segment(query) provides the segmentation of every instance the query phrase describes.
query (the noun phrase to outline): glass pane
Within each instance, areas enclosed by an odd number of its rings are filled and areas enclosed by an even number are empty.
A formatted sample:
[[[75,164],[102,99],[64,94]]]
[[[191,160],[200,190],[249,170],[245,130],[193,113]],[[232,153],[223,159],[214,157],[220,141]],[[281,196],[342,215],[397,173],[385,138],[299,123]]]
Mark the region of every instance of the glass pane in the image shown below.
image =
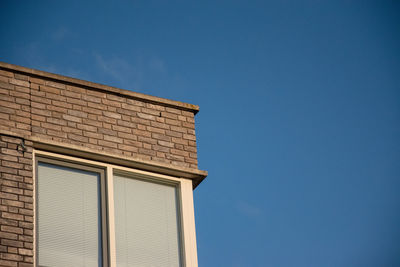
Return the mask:
[[[98,173],[69,168],[46,163],[39,163],[38,168],[38,238],[39,266],[101,266],[101,236],[100,191],[100,176]]]
[[[117,266],[180,266],[180,241],[177,196],[177,187],[118,176],[114,176],[115,235],[116,241],[116,256]]]

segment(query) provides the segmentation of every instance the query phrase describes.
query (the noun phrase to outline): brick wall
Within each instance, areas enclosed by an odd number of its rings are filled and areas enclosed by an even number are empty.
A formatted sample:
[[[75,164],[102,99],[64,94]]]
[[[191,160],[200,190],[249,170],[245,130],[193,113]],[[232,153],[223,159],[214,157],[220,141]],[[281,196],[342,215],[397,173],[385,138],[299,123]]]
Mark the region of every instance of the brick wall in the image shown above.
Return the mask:
[[[81,146],[98,151],[169,164],[186,168],[192,168],[197,169],[197,158],[194,117],[194,112],[158,103],[144,101],[92,88],[65,83],[43,78],[39,78],[32,75],[25,75],[5,70],[0,70],[0,129],[14,132],[20,134],[29,135],[59,142]]]
[[[194,117],[196,110],[188,104],[146,96],[114,88],[51,74],[15,66],[8,68],[5,63],[0,63],[0,245],[0,266],[33,266],[33,231],[34,215],[33,198],[34,192],[33,177],[32,149],[35,141],[54,143],[89,150],[95,153],[106,153],[118,157],[153,163],[159,166],[171,166],[176,169],[203,172],[202,178],[206,172],[198,170]]]
[[[23,139],[0,134],[0,197],[1,201],[0,206],[0,266],[32,266],[33,260],[33,200],[32,157],[32,142],[28,141],[24,142],[25,150],[21,145]]]

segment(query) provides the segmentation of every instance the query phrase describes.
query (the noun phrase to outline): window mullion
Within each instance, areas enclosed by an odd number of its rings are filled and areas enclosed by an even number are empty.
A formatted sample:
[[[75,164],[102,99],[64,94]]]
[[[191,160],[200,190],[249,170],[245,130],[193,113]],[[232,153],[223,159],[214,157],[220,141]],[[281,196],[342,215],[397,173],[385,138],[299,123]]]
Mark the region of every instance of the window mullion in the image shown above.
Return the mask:
[[[109,164],[107,167],[107,192],[108,200],[107,198],[108,208],[108,229],[109,251],[109,259],[110,267],[116,267],[116,258],[115,237],[115,229],[114,208],[114,199],[113,178],[113,169]]]
[[[195,224],[194,211],[193,194],[193,190],[192,181],[187,179],[182,179],[180,188],[181,194],[181,199],[182,229],[184,234],[183,236],[184,242],[185,266],[192,266],[197,267],[197,254],[196,239]]]

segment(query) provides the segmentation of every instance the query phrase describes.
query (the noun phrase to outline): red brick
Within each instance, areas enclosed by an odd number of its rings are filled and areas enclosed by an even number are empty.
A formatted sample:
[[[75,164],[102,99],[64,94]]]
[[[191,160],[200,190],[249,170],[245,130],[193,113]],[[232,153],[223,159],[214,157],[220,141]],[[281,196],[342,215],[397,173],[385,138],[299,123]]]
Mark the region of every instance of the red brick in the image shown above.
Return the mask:
[[[184,157],[182,156],[170,154],[168,154],[167,153],[166,158],[174,161],[179,161],[183,162],[184,161]]]
[[[18,248],[10,247],[8,247],[8,253],[10,253],[14,254],[18,253]]]
[[[131,133],[132,131],[132,129],[130,128],[116,125],[112,125],[112,129],[118,132],[120,132]]]
[[[0,70],[0,75],[5,76],[11,78],[15,77],[14,76],[14,73],[9,71],[4,70]]]
[[[120,138],[114,136],[104,135],[103,137],[105,141],[108,141],[118,143],[123,143],[123,140],[124,139]]]
[[[30,101],[27,99],[20,98],[16,98],[15,101],[18,105],[19,104],[29,106],[31,102],[32,101]]]
[[[170,129],[173,131],[184,133],[187,133],[187,129],[182,127],[172,126],[170,126]]]
[[[44,80],[38,78],[32,77],[30,77],[30,82],[33,83],[40,84],[44,84]]]
[[[14,156],[12,156],[5,154],[0,154],[0,158],[1,160],[12,161],[17,162],[18,160],[18,158]]]
[[[133,111],[140,112],[140,110],[141,110],[139,106],[130,104],[128,103],[129,104],[122,103],[121,105],[122,109],[130,110]]]
[[[78,141],[83,143],[83,144],[88,142],[88,139],[89,138],[78,135],[70,133],[68,133],[68,138],[72,140]]]
[[[83,131],[83,135],[87,137],[89,137],[89,139],[93,138],[98,139],[103,139],[103,134],[93,132],[89,132],[85,131],[84,133]]]
[[[18,251],[20,255],[24,255],[31,256],[33,255],[33,251],[30,249],[25,249],[19,248]]]
[[[172,119],[177,120],[178,116],[176,114],[168,112],[161,112],[162,117],[168,118]]]
[[[66,85],[56,82],[50,81],[45,81],[45,83],[48,87],[49,86],[61,89],[65,89],[66,87]]]
[[[182,124],[182,122],[178,120],[166,118],[165,121],[165,123],[170,124],[168,125],[181,126]]]
[[[147,131],[135,129],[133,130],[133,134],[134,134],[146,137],[151,137],[151,133]]]
[[[47,110],[43,110],[34,108],[32,108],[32,113],[34,114],[48,117],[51,116],[51,112]]]
[[[139,148],[139,153],[144,154],[144,155],[155,156],[156,154],[156,152],[154,150],[142,148]]]
[[[151,120],[153,121],[155,120],[155,116],[143,113],[139,113],[138,111],[137,115],[139,118],[147,120]]]
[[[18,263],[14,261],[2,260],[0,258],[0,266],[5,266],[14,267],[18,266]]]
[[[166,111],[170,113],[175,113],[173,114],[181,115],[182,113],[183,112],[179,109],[168,107],[166,107]]]
[[[147,108],[142,107],[141,110],[142,113],[144,113],[160,117],[161,115],[161,114],[160,110],[153,109]]]
[[[117,121],[117,125],[118,125],[130,128],[136,128],[136,125],[134,123],[120,120]]]
[[[27,256],[25,256],[24,259],[25,262],[21,263],[23,262],[20,262],[18,267],[33,267],[32,262],[33,264],[33,257]]]
[[[71,121],[79,123],[82,123],[82,118],[77,117],[69,115],[64,114],[62,117],[64,117],[62,118],[68,121]]]
[[[103,111],[103,114],[104,116],[116,119],[121,119],[121,115],[113,112]]]
[[[9,193],[1,192],[0,193],[0,198],[2,198],[12,200],[18,200],[18,195]]]
[[[33,229],[33,223],[29,222],[27,222],[19,221],[19,227],[30,229]]]
[[[147,126],[146,129],[151,132],[161,134],[165,134],[166,131],[163,129],[153,127],[149,126]]]
[[[24,81],[11,78],[9,80],[10,84],[21,86],[29,87],[30,85],[31,84],[27,81]]]
[[[19,201],[6,199],[2,199],[1,202],[4,205],[12,206],[17,207],[24,207],[24,203]]]
[[[0,80],[0,88],[5,89],[7,89],[8,92],[6,93],[9,94],[9,90],[12,90],[16,87],[13,85],[8,83],[2,82]]]
[[[21,74],[16,73],[15,72],[14,77],[19,80],[29,81],[29,76]]]
[[[126,102],[126,98],[122,97],[112,94],[107,94],[106,98],[107,96],[107,100],[108,99],[120,102]]]
[[[0,96],[0,100],[4,101],[8,101],[3,103],[11,102],[9,103],[15,102],[15,97],[8,95],[9,94],[5,95],[1,94]],[[10,93],[12,92],[14,91],[10,91]]]
[[[152,148],[153,150],[158,151],[164,152],[166,153],[170,153],[170,148],[163,146],[157,145],[153,145]]]
[[[86,94],[86,89],[80,87],[69,85],[67,85],[67,90],[70,91],[83,94]]]
[[[27,93],[20,92],[16,91],[12,91],[11,90],[10,95],[16,97],[16,99],[20,98],[24,99],[28,99],[26,100],[30,99],[30,95]]]
[[[133,146],[129,145],[122,144],[118,144],[118,149],[125,150],[136,153],[138,152],[138,147]]]
[[[23,177],[21,177],[21,176],[8,173],[2,173],[4,179],[12,180],[18,182],[19,182],[23,181]],[[22,159],[21,157],[18,159]],[[29,164],[31,164],[30,162]]]
[[[26,242],[33,242],[33,236],[25,235],[19,235],[18,238],[18,240]],[[25,230],[27,230],[26,228]]]
[[[52,99],[54,105],[54,102],[60,102],[60,101],[65,104],[67,103],[65,103],[66,101],[66,97],[62,96],[58,94],[50,93],[46,92],[45,94],[46,98],[51,99]],[[56,100],[58,101],[55,101]]]
[[[73,108],[72,107],[72,105],[68,103],[61,101],[52,100],[52,104],[56,106],[63,107],[69,109]]]
[[[176,138],[172,137],[172,142],[178,144],[188,145],[190,143],[188,142],[190,141],[186,140],[180,138]]]
[[[1,191],[7,193],[15,194],[19,194],[19,195],[23,194],[23,190],[18,188],[10,187],[2,185],[1,187]],[[3,163],[4,165],[4,162]]]
[[[117,133],[118,137],[122,138],[126,140],[137,140],[138,137],[137,136],[130,133],[119,132]]]
[[[159,144],[159,145],[171,148],[175,147],[174,146],[174,144],[170,142],[160,140],[156,142]]]
[[[171,141],[171,137],[167,136],[163,134],[155,133],[153,133],[151,134],[152,138],[153,138],[157,140],[161,140],[170,142]]]
[[[0,232],[0,239],[2,238],[7,239],[16,240],[18,239],[18,235],[14,233],[2,232]]]
[[[19,214],[10,213],[4,212],[2,212],[1,216],[6,219],[18,220],[20,221],[24,220],[24,216]]]
[[[33,236],[33,230],[31,229],[23,229],[23,231],[24,235],[31,236]]]
[[[30,88],[35,90],[39,90],[39,84],[33,83],[31,81],[30,86]]]
[[[124,144],[132,145],[139,148],[142,147],[143,147],[143,142],[146,142],[146,139],[149,139],[144,137],[139,137],[139,141],[131,140],[124,139],[126,140],[124,140]],[[150,138],[148,143],[152,142],[156,142],[154,140],[150,140]]]
[[[20,195],[18,199],[21,201],[31,203],[33,203],[33,199],[32,197]]]
[[[113,136],[117,136],[117,132],[113,130],[101,128],[98,128],[98,133],[109,135]]]
[[[22,234],[23,232],[23,230],[21,228],[12,226],[5,225],[1,225],[1,231],[12,233],[18,234]]]
[[[61,94],[67,97],[67,101],[68,103],[68,99],[73,100],[69,98],[73,98],[80,99],[81,97],[81,93],[74,92],[67,90],[63,90],[62,89]]]
[[[184,140],[185,139],[192,140],[192,141],[196,140],[196,137],[194,135],[184,134],[183,135]]]
[[[86,101],[88,101],[100,104],[101,102],[101,98],[93,96],[87,95],[82,95],[82,99]]]
[[[77,124],[77,128],[83,130],[93,132],[97,132],[97,127],[83,124]]]
[[[64,126],[68,124],[66,122],[65,120],[49,117],[45,120],[50,123]]]
[[[117,122],[117,120],[113,118],[109,117],[102,116],[98,116],[98,121],[103,122],[104,122],[112,124],[116,124]]]
[[[102,113],[102,111],[96,108],[88,107],[84,106],[83,108],[82,106],[82,111],[89,113],[95,114],[97,115],[101,115]]]
[[[187,121],[187,118],[184,116],[182,116],[178,115],[178,120],[181,121]]]
[[[169,136],[173,137],[182,138],[183,134],[180,132],[170,131],[166,131],[166,135]]]
[[[183,109],[182,114],[184,116],[188,116],[186,117],[193,118],[194,117],[194,113],[193,112],[185,111]]]
[[[100,146],[104,146],[112,148],[116,148],[118,147],[117,143],[107,141],[101,140],[99,140],[98,143]]]
[[[139,118],[132,117],[131,120],[133,123],[145,125],[150,125],[150,121],[148,120],[143,119]]]
[[[68,110],[68,114],[74,116],[83,118],[87,118],[88,116],[89,115],[85,112],[74,110]]]

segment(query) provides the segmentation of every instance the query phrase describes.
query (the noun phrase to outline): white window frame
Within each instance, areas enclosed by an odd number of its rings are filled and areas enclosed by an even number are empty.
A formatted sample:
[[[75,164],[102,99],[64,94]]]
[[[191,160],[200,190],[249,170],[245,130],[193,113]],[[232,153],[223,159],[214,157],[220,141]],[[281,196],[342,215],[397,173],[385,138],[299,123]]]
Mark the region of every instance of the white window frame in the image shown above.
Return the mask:
[[[37,245],[38,238],[37,231],[37,193],[36,182],[37,172],[37,158],[46,158],[53,159],[64,162],[70,162],[83,166],[81,167],[90,166],[105,170],[105,174],[107,215],[107,228],[108,230],[107,243],[102,246],[108,246],[108,262],[103,263],[104,266],[116,267],[115,238],[114,202],[113,178],[114,174],[122,174],[127,177],[132,176],[138,176],[142,179],[176,186],[177,190],[177,197],[179,204],[178,212],[180,219],[181,258],[182,266],[198,266],[197,259],[197,254],[195,225],[193,195],[193,187],[192,180],[186,178],[176,177],[155,173],[117,165],[86,159],[38,150],[33,150],[34,173],[33,177],[35,186],[34,201],[35,213],[34,236],[35,240],[34,245],[34,265],[37,266],[37,260],[38,256]]]

